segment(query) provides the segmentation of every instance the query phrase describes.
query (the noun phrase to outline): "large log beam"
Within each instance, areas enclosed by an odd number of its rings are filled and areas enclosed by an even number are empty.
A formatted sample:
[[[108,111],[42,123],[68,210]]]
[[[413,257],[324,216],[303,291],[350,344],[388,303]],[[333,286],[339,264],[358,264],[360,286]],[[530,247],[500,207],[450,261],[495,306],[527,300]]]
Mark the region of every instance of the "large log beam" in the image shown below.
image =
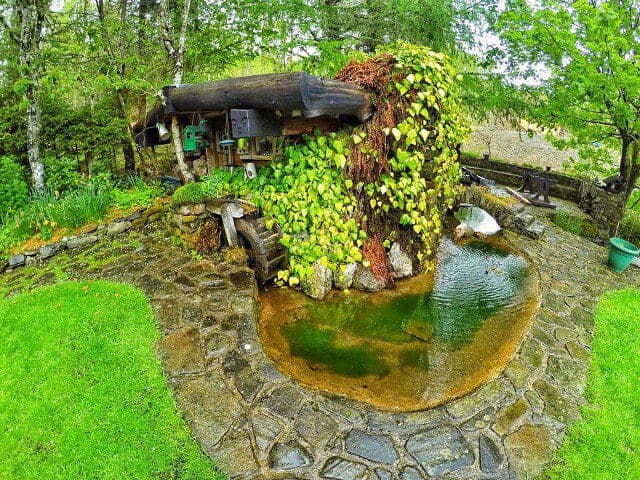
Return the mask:
[[[232,109],[249,109],[286,112],[301,111],[307,119],[323,116],[333,117],[341,115],[358,118],[362,122],[371,116],[373,109],[370,94],[364,90],[350,83],[325,79],[310,75],[305,72],[261,75],[228,79],[197,84],[166,87],[162,90],[165,97],[164,104],[157,103],[144,119],[134,124],[133,129],[137,145],[150,146],[161,143],[155,128],[156,123],[164,120],[166,116],[196,112],[222,111]]]

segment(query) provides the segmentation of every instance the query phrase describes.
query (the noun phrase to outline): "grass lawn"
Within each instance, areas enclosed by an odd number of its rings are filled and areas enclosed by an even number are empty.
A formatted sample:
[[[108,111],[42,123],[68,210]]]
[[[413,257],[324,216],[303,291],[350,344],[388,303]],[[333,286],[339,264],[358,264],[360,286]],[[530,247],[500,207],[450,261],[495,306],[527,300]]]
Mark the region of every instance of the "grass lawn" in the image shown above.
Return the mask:
[[[126,285],[100,281],[96,282],[67,282],[43,288],[0,302],[0,479],[217,479],[222,477],[192,439],[187,426],[179,415],[153,350],[153,344],[159,335],[149,306],[142,293]]]
[[[601,299],[596,312],[596,333],[593,346],[593,356],[590,368],[587,390],[589,405],[582,409],[583,418],[571,427],[566,438],[546,476],[551,479],[592,480],[607,479],[628,480],[640,478],[640,343],[638,333],[640,329],[640,290],[626,290],[605,294]]]

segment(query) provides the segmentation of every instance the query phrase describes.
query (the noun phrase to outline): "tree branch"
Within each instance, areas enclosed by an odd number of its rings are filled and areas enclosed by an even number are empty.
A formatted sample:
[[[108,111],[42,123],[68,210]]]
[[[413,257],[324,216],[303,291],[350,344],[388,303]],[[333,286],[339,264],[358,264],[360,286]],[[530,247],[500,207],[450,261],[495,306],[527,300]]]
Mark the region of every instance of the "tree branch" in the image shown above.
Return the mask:
[[[20,39],[17,33],[12,29],[4,15],[0,15],[0,20],[1,24],[6,32],[8,33],[10,37],[14,42],[18,44],[20,43]]]

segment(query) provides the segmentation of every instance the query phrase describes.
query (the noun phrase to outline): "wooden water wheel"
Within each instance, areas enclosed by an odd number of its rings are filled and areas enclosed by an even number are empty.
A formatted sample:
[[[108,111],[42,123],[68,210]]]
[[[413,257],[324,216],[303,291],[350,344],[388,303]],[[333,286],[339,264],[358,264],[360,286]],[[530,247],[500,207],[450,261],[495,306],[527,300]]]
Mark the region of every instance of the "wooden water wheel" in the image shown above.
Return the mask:
[[[276,276],[279,270],[287,268],[288,264],[287,250],[280,242],[282,235],[281,229],[276,223],[270,231],[266,226],[264,218],[255,214],[235,220],[235,225],[238,236],[239,243],[246,247],[249,258],[250,267],[254,269],[256,273],[256,277],[259,285],[263,285]]]

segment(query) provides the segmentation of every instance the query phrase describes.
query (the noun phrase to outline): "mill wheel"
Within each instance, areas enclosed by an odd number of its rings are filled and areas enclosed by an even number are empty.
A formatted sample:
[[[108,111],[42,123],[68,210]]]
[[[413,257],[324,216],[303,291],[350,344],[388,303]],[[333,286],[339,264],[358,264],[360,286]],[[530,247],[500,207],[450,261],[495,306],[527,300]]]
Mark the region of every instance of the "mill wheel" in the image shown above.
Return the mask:
[[[266,227],[264,217],[242,217],[236,220],[235,224],[240,243],[247,248],[250,266],[255,270],[258,283],[263,285],[276,276],[278,271],[287,267],[288,258],[286,248],[279,242],[282,236],[282,232],[276,223],[271,231]]]

